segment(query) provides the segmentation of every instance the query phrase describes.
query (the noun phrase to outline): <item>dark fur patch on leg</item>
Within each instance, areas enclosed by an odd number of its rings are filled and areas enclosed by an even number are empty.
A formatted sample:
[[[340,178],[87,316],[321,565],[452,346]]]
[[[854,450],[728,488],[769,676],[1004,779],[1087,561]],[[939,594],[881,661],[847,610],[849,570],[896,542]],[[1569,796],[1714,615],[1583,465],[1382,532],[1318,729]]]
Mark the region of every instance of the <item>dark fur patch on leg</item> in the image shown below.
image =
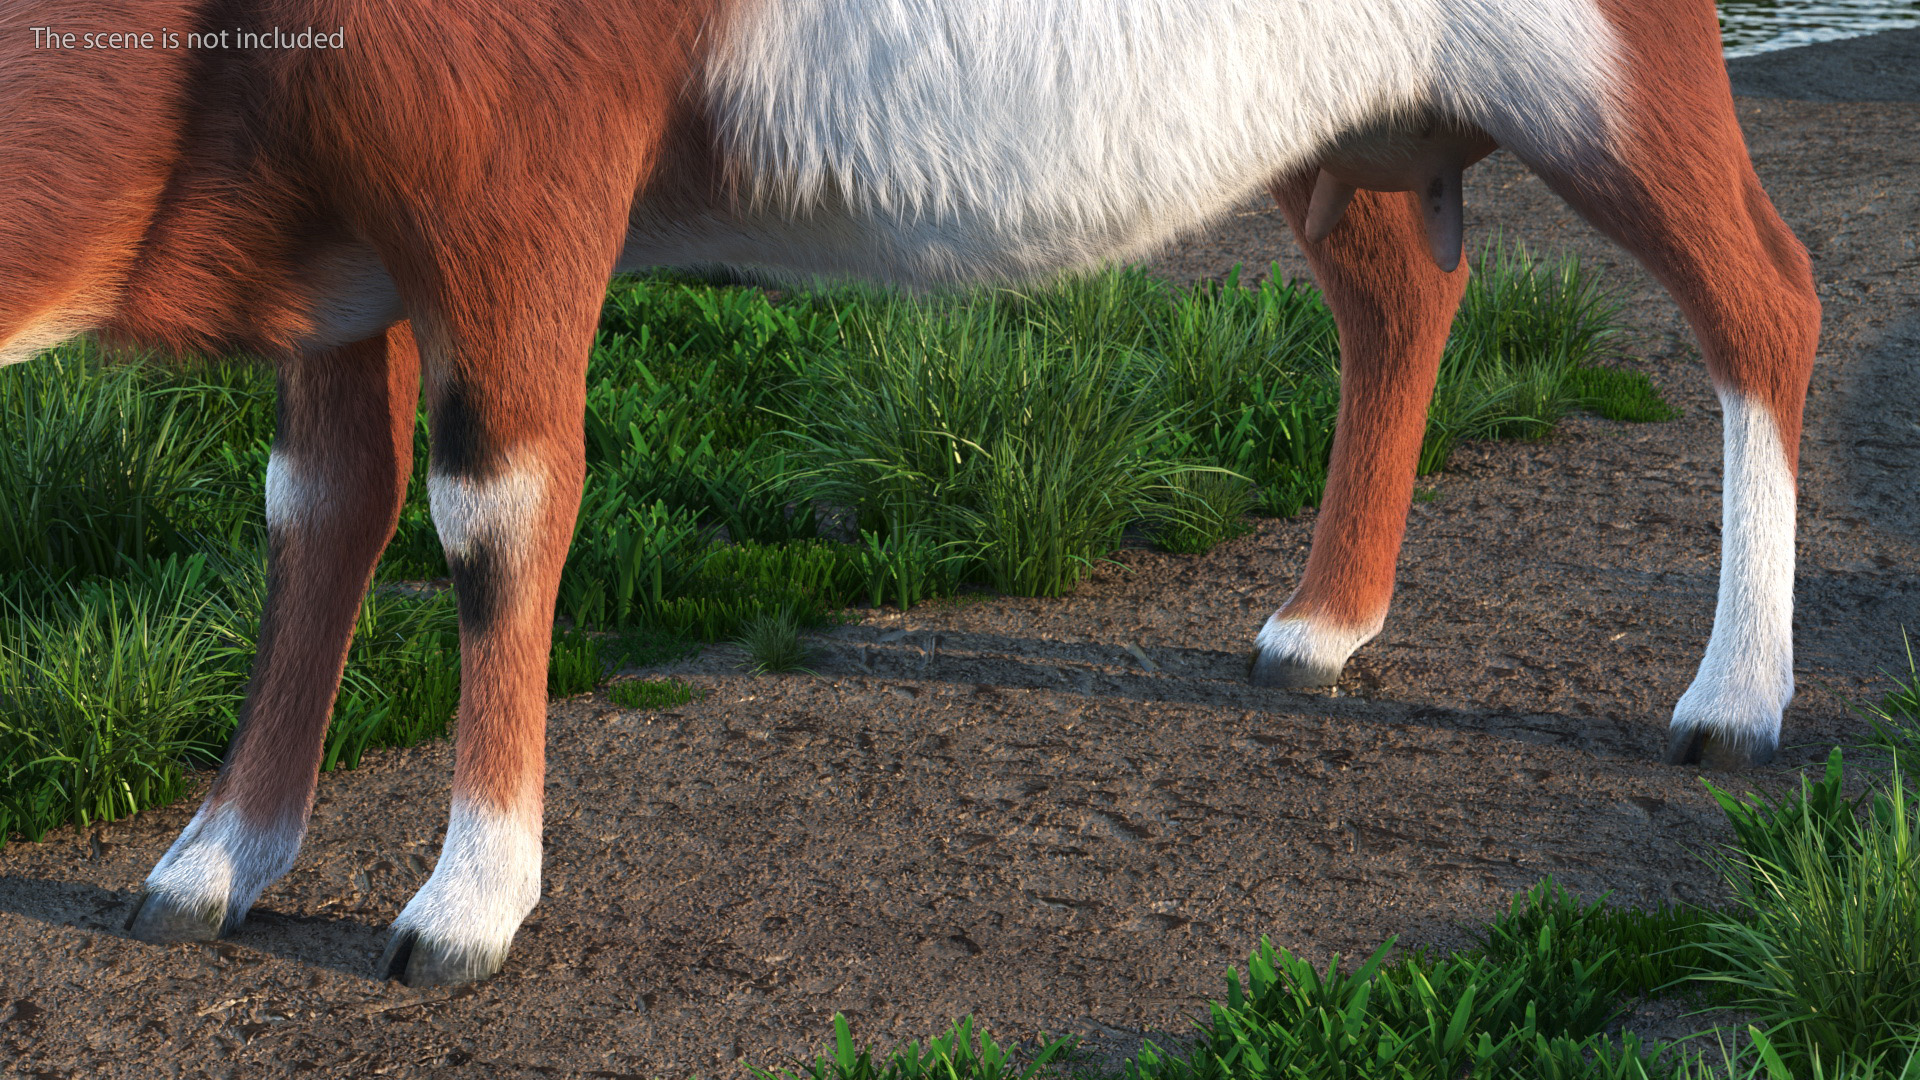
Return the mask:
[[[484,425],[474,388],[458,375],[449,375],[438,385],[430,414],[432,468],[435,474],[463,478],[475,478],[489,473],[497,455]]]
[[[462,628],[477,636],[489,632],[504,609],[507,585],[500,557],[486,541],[475,541],[464,553],[447,558],[453,580]]]

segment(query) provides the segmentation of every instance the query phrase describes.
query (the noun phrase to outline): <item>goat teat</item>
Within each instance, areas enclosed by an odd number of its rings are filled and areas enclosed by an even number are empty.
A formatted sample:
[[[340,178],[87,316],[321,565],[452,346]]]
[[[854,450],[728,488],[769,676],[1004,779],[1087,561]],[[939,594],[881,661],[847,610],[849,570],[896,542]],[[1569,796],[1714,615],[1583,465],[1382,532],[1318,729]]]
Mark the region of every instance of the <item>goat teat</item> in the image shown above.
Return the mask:
[[[1416,123],[1388,123],[1355,130],[1336,139],[1321,159],[1307,219],[1307,238],[1315,243],[1325,239],[1339,222],[1357,190],[1420,192],[1431,255],[1442,270],[1450,272],[1458,266],[1462,245],[1462,179],[1465,168],[1491,153],[1497,144],[1482,130],[1437,118],[1428,118]]]

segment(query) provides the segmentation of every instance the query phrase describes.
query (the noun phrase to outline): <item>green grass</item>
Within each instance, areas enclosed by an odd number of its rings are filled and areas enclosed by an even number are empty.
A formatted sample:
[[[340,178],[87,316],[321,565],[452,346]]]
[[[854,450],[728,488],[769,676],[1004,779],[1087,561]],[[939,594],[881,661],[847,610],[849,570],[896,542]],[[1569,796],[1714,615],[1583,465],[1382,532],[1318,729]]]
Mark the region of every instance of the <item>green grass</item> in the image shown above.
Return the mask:
[[[1054,596],[1071,588],[1118,543],[1124,526],[1149,514],[1164,473],[1180,467],[1163,454],[1173,438],[1175,418],[1138,385],[1154,379],[1151,357],[1125,336],[1130,325],[1102,325],[1091,316],[1069,321],[1047,306],[1077,301],[1120,309],[1110,324],[1136,317],[1123,307],[1152,285],[1142,275],[1110,275],[1030,301],[992,292],[946,305],[855,300],[840,310],[840,347],[824,354],[801,373],[794,420],[814,499],[855,507],[861,528],[888,537],[940,538],[969,577],[1010,593]]]
[[[263,433],[271,428],[271,383],[246,368],[209,368],[182,379],[138,363],[107,364],[91,349],[75,346],[58,349],[5,371],[0,390],[0,497],[9,510],[0,519],[0,576],[28,572],[53,578],[123,575],[146,564],[233,539],[248,518],[258,518],[266,454]]]
[[[1720,962],[1713,979],[1727,986],[1737,1004],[1759,1011],[1779,1056],[1789,1067],[1810,1071],[1813,1061],[1867,1060],[1900,1049],[1920,1035],[1920,821],[1911,781],[1896,754],[1890,774],[1853,800],[1844,797],[1841,750],[1835,748],[1819,781],[1803,779],[1799,792],[1780,799],[1738,798],[1714,788],[1741,841],[1726,860],[1725,873],[1753,920],[1725,926],[1711,947]]]
[[[0,633],[0,841],[16,832],[36,841],[47,829],[67,821],[79,826],[116,819],[179,798],[187,791],[187,767],[215,760],[231,728],[244,683],[245,620],[212,585],[206,559],[192,556],[152,564],[136,577],[51,584],[35,596],[16,575],[6,593],[6,621]]]
[[[1744,918],[1739,912],[1723,912],[1685,904],[1663,903],[1648,911],[1612,906],[1603,898],[1586,903],[1548,879],[1513,898],[1508,911],[1488,924],[1478,935],[1480,952],[1497,963],[1527,962],[1539,970],[1543,961],[1570,968],[1576,959],[1594,966],[1591,977],[1602,993],[1610,997],[1656,996],[1676,989],[1701,990],[1685,983],[1711,966],[1713,957],[1706,945],[1724,923]],[[1540,954],[1541,942],[1553,942],[1552,954]]]
[[[801,622],[792,612],[783,610],[755,615],[744,623],[735,643],[747,653],[746,669],[754,674],[809,671],[805,666],[810,656],[800,632]]]
[[[1443,468],[1453,447],[1463,440],[1542,437],[1585,399],[1575,380],[1612,352],[1619,325],[1619,304],[1570,258],[1541,266],[1522,248],[1486,247],[1480,253],[1442,358],[1419,469],[1423,475]]]
[[[733,636],[745,615],[789,608],[812,618],[854,599],[908,606],[973,583],[1016,594],[1056,595],[1074,588],[1137,524],[1168,550],[1196,553],[1245,530],[1247,511],[1290,514],[1320,498],[1338,403],[1337,341],[1331,316],[1312,287],[1270,280],[1252,288],[1233,280],[1183,291],[1132,269],[1037,287],[916,300],[862,289],[785,297],[671,277],[621,281],[612,289],[588,377],[588,486],[560,606],[581,627],[661,626],[713,641]],[[1613,355],[1620,312],[1604,290],[1572,260],[1541,265],[1521,249],[1483,251],[1443,360],[1420,470],[1438,470],[1460,439],[1539,437],[1575,407],[1625,415],[1631,400],[1660,401],[1642,374],[1599,364]],[[809,598],[780,594],[742,608],[704,568],[717,536],[776,549],[817,536],[822,505],[848,511],[869,555],[864,589],[836,573]],[[759,569],[736,565],[732,576],[767,579]]]
[[[1906,753],[1909,761],[1920,760],[1920,705],[1920,667],[1916,662],[1910,638],[1903,630],[1902,638],[1907,660],[1906,674],[1889,673],[1895,685],[1877,702],[1860,711],[1869,719],[1871,730],[1868,746],[1881,750]]]
[[[556,629],[549,664],[548,691],[549,697],[566,697],[593,691],[605,683],[608,666],[602,644],[598,638],[580,631]]]
[[[671,662],[709,642],[754,637],[772,669],[788,665],[800,629],[830,624],[850,605],[907,607],[984,590],[1050,596],[1071,590],[1135,529],[1169,551],[1197,553],[1248,529],[1248,513],[1292,513],[1320,497],[1337,406],[1337,346],[1331,317],[1312,287],[1274,281],[1178,289],[1132,269],[1037,287],[918,299],[865,290],[782,295],[667,276],[614,283],[589,363],[586,417],[587,487],[556,610],[570,630],[556,635],[548,690],[557,696],[590,691],[614,671]],[[185,368],[110,362],[76,345],[0,374],[0,495],[12,510],[0,528],[0,684],[12,705],[0,727],[0,838],[111,818],[179,797],[190,769],[217,759],[231,733],[265,594],[260,488],[275,418],[271,374],[239,363]],[[1617,313],[1592,277],[1570,262],[1538,265],[1523,252],[1489,249],[1462,306],[1434,402],[1422,470],[1437,469],[1460,438],[1538,436],[1569,409],[1626,395],[1591,387],[1640,377],[1607,367]],[[444,736],[459,698],[458,626],[450,593],[392,584],[447,577],[419,470],[361,616],[326,743],[323,768],[354,767],[369,749]],[[826,515],[849,523],[852,544],[821,537]],[[427,421],[416,421],[415,461],[427,461]]]
[[[1749,1080],[1920,1080],[1920,1038],[1910,1035],[1903,1039],[1889,1039],[1890,1046],[1887,1051],[1865,1059],[1847,1056],[1827,1058],[1816,1052],[1802,1056],[1782,1052],[1782,1047],[1763,1030],[1750,1026],[1747,1031],[1755,1049],[1741,1065],[1728,1064],[1718,1073],[1712,1073],[1703,1065],[1695,1075],[1702,1077],[1729,1075]]]
[[[1219,543],[1253,531],[1246,519],[1256,504],[1257,492],[1250,480],[1231,472],[1195,470],[1168,477],[1169,496],[1152,529],[1155,545],[1166,551],[1190,554],[1204,553]]]
[[[322,764],[323,771],[356,767],[367,748],[408,746],[447,735],[459,700],[460,668],[457,610],[451,590],[420,597],[376,590],[366,597],[357,621],[347,669],[328,730]]]
[[[681,660],[698,654],[701,645],[684,635],[655,628],[637,627],[601,637],[601,648],[609,671],[616,673],[627,667],[644,668]]]
[[[704,696],[704,692],[676,679],[628,679],[614,682],[608,689],[608,696],[615,704],[624,708],[658,710],[670,708],[697,700]]]
[[[699,572],[688,580],[680,594],[664,602],[652,617],[652,624],[700,641],[726,640],[741,633],[754,620],[779,613],[799,627],[822,625],[859,596],[867,574],[860,547],[817,540],[798,540],[772,546],[750,542],[713,547]]]
[[[1634,422],[1664,422],[1678,417],[1678,411],[1661,397],[1648,378],[1641,372],[1610,367],[1577,367],[1569,373],[1568,386],[1584,408],[1610,420]]]
[[[785,391],[804,469],[801,489],[817,501],[856,508],[861,528],[888,536],[925,533],[940,537],[960,571],[957,577],[1014,593],[1051,596],[1069,590],[1113,548],[1126,525],[1145,522],[1171,550],[1199,551],[1237,532],[1245,507],[1290,514],[1317,500],[1324,485],[1338,398],[1337,342],[1331,315],[1310,287],[1270,280],[1250,289],[1234,281],[1182,291],[1137,271],[1115,271],[1038,290],[979,294],[957,300],[910,302],[854,294],[814,302],[832,314],[830,346],[808,360],[802,347],[786,355],[795,380]],[[1637,373],[1595,366],[1613,350],[1619,310],[1593,279],[1570,260],[1543,266],[1519,250],[1483,252],[1444,355],[1420,471],[1436,471],[1461,439],[1539,437],[1574,407],[1614,400],[1585,385],[1652,387]]]
[[[1062,1059],[1072,1046],[1072,1039],[1051,1040],[1022,1064],[968,1016],[956,1022],[947,1032],[929,1039],[924,1047],[917,1041],[876,1058],[874,1048],[856,1046],[844,1015],[834,1014],[835,1045],[809,1065],[798,1065],[775,1072],[748,1066],[756,1080],[972,1080],[1029,1080],[1058,1074],[1048,1067],[1057,1059]]]

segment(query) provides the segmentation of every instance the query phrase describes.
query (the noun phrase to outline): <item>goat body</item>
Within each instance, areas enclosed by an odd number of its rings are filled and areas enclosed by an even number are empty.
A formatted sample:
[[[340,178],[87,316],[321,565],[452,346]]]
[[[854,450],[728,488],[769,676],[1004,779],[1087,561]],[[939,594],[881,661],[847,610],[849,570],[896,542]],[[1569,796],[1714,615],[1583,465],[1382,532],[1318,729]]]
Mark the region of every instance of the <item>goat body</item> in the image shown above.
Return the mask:
[[[1510,150],[1666,284],[1694,325],[1726,413],[1725,529],[1720,604],[1700,672],[1670,723],[1669,760],[1743,766],[1770,758],[1792,687],[1791,598],[1797,445],[1819,318],[1807,257],[1762,193],[1740,139],[1709,0],[454,0],[0,0],[0,361],[20,360],[78,334],[178,352],[255,351],[276,364],[283,408],[266,484],[273,581],[243,720],[204,807],[151,874],[130,928],[151,941],[227,933],[298,852],[356,607],[396,520],[412,464],[412,418],[423,380],[432,426],[429,495],[460,599],[463,677],[452,814],[440,864],[396,922],[386,969],[413,983],[470,981],[496,971],[539,890],[545,667],[554,599],[583,479],[584,369],[606,280],[619,268],[718,263],[804,278],[858,276],[920,286],[1047,275],[1141,254],[1265,187],[1298,235],[1341,329],[1342,403],[1328,483],[1302,583],[1256,635],[1250,676],[1264,686],[1325,686],[1384,622],[1439,354],[1466,279],[1460,262],[1460,174],[1497,145]],[[36,31],[153,34],[156,48],[76,48]]]

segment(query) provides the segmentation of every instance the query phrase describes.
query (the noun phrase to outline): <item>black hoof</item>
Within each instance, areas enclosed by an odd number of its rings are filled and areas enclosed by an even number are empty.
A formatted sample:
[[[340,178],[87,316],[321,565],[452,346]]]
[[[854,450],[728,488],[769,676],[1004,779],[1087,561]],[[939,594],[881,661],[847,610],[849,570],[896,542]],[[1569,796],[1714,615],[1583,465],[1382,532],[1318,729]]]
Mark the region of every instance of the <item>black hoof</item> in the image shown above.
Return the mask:
[[[1332,687],[1336,684],[1343,668],[1344,664],[1316,664],[1269,653],[1256,649],[1250,657],[1249,680],[1253,686],[1267,688],[1300,689]]]
[[[1664,761],[1668,765],[1695,766],[1714,771],[1739,771],[1766,765],[1774,758],[1775,747],[1768,742],[1750,743],[1732,740],[1702,727],[1672,729]]]
[[[484,980],[499,972],[506,955],[453,951],[445,945],[424,938],[415,930],[395,930],[381,958],[379,967],[385,978],[413,987],[456,985]]]
[[[126,930],[137,939],[153,943],[164,943],[217,940],[232,928],[222,906],[187,906],[163,893],[142,893],[126,923]]]

